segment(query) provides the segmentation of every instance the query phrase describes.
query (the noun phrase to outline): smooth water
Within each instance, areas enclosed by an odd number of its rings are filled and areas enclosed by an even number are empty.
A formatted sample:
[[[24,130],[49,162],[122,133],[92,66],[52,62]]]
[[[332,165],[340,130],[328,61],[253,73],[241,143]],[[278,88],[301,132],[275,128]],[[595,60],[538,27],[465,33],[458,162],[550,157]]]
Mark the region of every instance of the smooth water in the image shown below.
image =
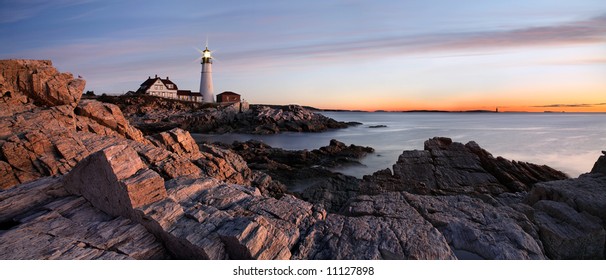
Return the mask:
[[[584,113],[405,113],[322,112],[324,115],[340,121],[358,121],[364,125],[320,133],[284,133],[276,135],[253,135],[233,134],[215,135],[193,134],[197,141],[218,141],[228,143],[253,139],[262,141],[269,145],[286,149],[314,149],[328,145],[331,139],[336,139],[347,144],[353,144],[373,147],[376,151],[361,161],[365,166],[348,167],[337,171],[358,177],[386,168],[391,168],[403,150],[423,149],[424,140],[437,136],[444,136],[463,143],[474,141],[495,156],[501,156],[508,159],[548,165],[564,172],[573,177],[590,171],[594,163],[606,147],[606,114]],[[375,125],[383,125],[388,126],[383,128],[368,128]]]

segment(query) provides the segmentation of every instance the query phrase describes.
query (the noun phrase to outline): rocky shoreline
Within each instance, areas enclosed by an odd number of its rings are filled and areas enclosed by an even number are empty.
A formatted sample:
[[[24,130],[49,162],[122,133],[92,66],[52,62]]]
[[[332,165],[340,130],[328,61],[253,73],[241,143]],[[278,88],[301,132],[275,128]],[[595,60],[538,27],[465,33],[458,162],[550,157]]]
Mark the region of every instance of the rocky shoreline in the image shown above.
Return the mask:
[[[180,128],[195,133],[221,134],[225,133],[274,134],[286,131],[297,132],[321,132],[330,129],[346,128],[360,123],[350,123],[340,122],[309,110],[298,105],[278,106],[274,105],[250,105],[244,101],[227,105],[219,104],[214,105],[165,99],[153,96],[102,96],[97,100],[117,105],[132,125],[140,130],[146,135],[169,130],[175,128]]]
[[[59,73],[49,61],[3,60],[0,64],[0,242],[0,259],[457,259],[470,255],[485,259],[604,259],[606,248],[606,154],[600,157],[590,172],[572,180],[553,168],[495,157],[473,142],[462,144],[440,136],[427,140],[422,151],[404,151],[391,169],[383,170],[360,179],[331,172],[327,168],[343,164],[354,164],[373,149],[331,141],[328,146],[312,151],[285,151],[252,141],[223,146],[195,143],[188,131],[178,128],[147,135],[130,123],[118,105],[92,100],[79,100],[85,83],[67,73]],[[292,188],[307,181],[300,189]]]

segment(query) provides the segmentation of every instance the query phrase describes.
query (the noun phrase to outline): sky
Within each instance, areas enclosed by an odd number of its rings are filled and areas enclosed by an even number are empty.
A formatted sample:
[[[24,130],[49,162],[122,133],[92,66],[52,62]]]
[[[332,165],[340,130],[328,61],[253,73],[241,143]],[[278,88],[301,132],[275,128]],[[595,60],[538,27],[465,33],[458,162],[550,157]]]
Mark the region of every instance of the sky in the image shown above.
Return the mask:
[[[203,49],[207,41],[214,57],[213,74],[215,93],[235,91],[252,104],[300,104],[326,109],[391,110],[494,110],[498,107],[500,111],[606,111],[606,0],[578,0],[436,1],[373,1],[335,0],[313,1],[192,1],[0,0],[0,58],[50,59],[59,70],[82,76],[87,82],[86,89],[98,93],[120,94],[135,89],[149,76],[169,77],[179,88],[198,91],[200,78],[199,49]]]

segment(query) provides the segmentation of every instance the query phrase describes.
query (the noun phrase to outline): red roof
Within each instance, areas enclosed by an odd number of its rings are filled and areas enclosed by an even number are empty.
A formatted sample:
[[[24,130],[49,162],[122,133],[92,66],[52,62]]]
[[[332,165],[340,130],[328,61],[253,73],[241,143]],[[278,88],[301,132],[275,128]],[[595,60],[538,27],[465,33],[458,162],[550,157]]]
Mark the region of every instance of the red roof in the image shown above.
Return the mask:
[[[217,95],[220,96],[226,95],[235,96],[239,96],[241,95],[234,92],[228,91],[224,91],[226,92],[223,92]]]

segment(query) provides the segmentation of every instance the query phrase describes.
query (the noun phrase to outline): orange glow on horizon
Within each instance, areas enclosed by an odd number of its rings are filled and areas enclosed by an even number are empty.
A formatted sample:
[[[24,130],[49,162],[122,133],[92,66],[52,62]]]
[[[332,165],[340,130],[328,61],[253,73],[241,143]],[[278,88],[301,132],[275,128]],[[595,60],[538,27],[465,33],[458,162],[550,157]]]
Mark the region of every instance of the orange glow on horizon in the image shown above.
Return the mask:
[[[491,106],[483,105],[464,105],[442,106],[420,105],[416,106],[412,105],[403,106],[397,104],[393,104],[381,106],[374,104],[359,105],[351,104],[350,105],[336,106],[311,106],[323,109],[350,110],[358,110],[371,112],[376,111],[421,111],[425,110],[430,111],[473,111],[477,110],[492,111],[498,110],[500,112],[571,112],[606,113],[606,105],[595,105],[579,106],[575,105],[571,106],[554,106],[550,107],[531,105],[513,105],[499,106],[495,105]]]
[[[563,91],[551,93],[541,92],[519,92],[515,97],[510,94],[503,93],[458,95],[458,97],[438,98],[431,100],[408,99],[404,97],[380,97],[376,96],[344,102],[341,100],[328,100],[314,104],[309,104],[310,106],[325,109],[376,111],[402,111],[425,110],[450,111],[470,111],[475,110],[494,111],[498,108],[499,112],[606,112],[606,99],[603,94],[606,89],[596,89],[589,92],[585,91],[581,93]]]

